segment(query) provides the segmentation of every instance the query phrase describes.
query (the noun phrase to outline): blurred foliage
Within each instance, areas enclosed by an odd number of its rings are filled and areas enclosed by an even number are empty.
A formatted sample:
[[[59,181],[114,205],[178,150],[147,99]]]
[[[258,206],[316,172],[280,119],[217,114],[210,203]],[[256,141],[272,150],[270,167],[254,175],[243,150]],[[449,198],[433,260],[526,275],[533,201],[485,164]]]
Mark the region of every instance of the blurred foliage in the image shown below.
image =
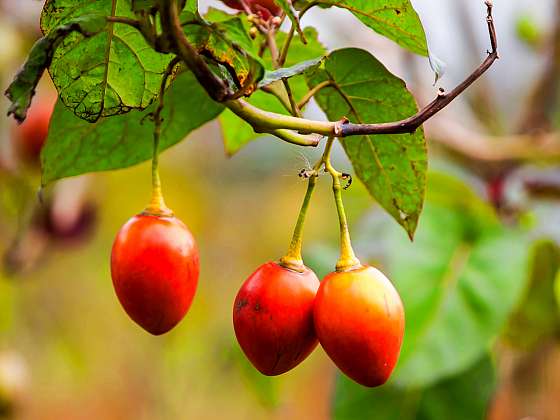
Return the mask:
[[[491,207],[485,203],[466,185],[448,175],[432,174],[429,179],[426,205],[415,242],[411,243],[396,236],[388,251],[388,268],[405,306],[407,322],[404,342],[396,376],[397,383],[415,386],[426,385],[466,369],[482,356],[501,331],[510,312],[519,299],[527,274],[527,241],[521,232],[503,227],[498,221]]]
[[[560,267],[560,250],[557,245],[549,240],[542,240],[533,245],[531,267],[525,293],[518,307],[511,317],[503,337],[512,345],[528,351],[533,350],[544,341],[557,337],[560,332],[560,317],[559,302],[556,298],[554,291]]]
[[[440,420],[444,419],[465,420],[481,420],[485,418],[487,405],[491,398],[496,382],[494,367],[489,355],[484,355],[480,360],[467,370],[450,377],[438,383],[422,389],[404,388],[394,385],[389,385],[372,390],[361,387],[342,376],[337,380],[337,390],[333,408],[335,420],[351,420],[356,419],[371,420],[375,419],[392,420]]]
[[[526,14],[518,17],[516,24],[516,28],[517,36],[528,46],[533,49],[536,49],[542,46],[543,40],[543,34],[541,29],[534,18],[530,15]]]

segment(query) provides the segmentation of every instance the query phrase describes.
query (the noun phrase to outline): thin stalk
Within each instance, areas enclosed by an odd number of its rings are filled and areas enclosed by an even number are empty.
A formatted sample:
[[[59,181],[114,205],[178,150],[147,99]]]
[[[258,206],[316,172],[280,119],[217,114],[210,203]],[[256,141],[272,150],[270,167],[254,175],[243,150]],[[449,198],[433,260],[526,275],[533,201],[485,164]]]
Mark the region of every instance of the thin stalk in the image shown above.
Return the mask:
[[[297,105],[299,109],[303,109],[308,103],[318,92],[324,88],[331,86],[334,83],[330,80],[327,80],[320,83],[313,88],[308,91],[307,93],[300,101]]]
[[[157,108],[153,114],[154,125],[153,140],[152,171],[152,194],[150,202],[143,212],[145,214],[160,216],[173,216],[173,212],[169,209],[165,203],[162,191],[162,186],[159,171],[159,149],[163,119],[161,114],[164,108],[164,99],[165,91],[168,79],[173,72],[173,70],[180,60],[176,57],[168,66],[164,74],[160,88],[159,97],[159,103]]]
[[[297,271],[302,272],[306,269],[303,263],[302,253],[303,231],[307,212],[317,180],[317,174],[313,173],[309,178],[307,190],[304,199],[297,221],[289,248],[287,254],[280,259],[280,264],[285,267]]]
[[[288,96],[289,101],[291,108],[291,114],[297,117],[302,118],[303,116],[300,110],[300,109],[295,101],[289,82],[287,78],[283,78],[282,80],[283,84]]]
[[[334,137],[330,137],[327,143],[326,150],[325,169],[331,175],[333,183],[333,191],[339,220],[340,240],[340,256],[336,266],[336,271],[349,271],[362,265],[356,256],[352,247],[347,219],[342,198],[342,186],[340,181],[342,174],[335,170],[330,161],[330,155],[334,141]]]
[[[291,43],[295,33],[295,28],[293,24],[292,23],[292,27],[291,27],[286,40],[282,48],[279,59],[278,60],[278,65],[281,67],[285,64],[289,50]]]

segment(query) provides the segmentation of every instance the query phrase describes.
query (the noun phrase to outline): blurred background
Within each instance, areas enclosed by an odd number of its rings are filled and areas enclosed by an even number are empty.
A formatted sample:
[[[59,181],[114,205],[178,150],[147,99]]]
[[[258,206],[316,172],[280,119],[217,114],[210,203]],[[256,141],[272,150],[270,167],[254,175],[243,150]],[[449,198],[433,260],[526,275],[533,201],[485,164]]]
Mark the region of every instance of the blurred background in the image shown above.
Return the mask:
[[[428,366],[406,366],[412,377],[431,378],[410,390],[428,396],[406,412],[400,410],[398,382],[383,391],[363,391],[345,382],[319,347],[299,368],[273,379],[260,376],[239,352],[231,324],[232,301],[243,280],[260,264],[280,257],[286,250],[306,186],[297,175],[321,150],[303,150],[269,138],[258,139],[229,159],[224,151],[219,123],[211,122],[162,155],[162,177],[167,202],[194,233],[200,247],[202,272],[194,304],[181,324],[164,337],[151,337],[128,319],[114,295],[109,270],[110,249],[116,232],[127,219],[144,208],[150,196],[149,163],[128,169],[63,180],[44,194],[43,205],[36,199],[40,180],[37,153],[56,95],[48,79],[43,80],[32,108],[27,130],[0,116],[0,252],[3,256],[0,274],[0,417],[30,419],[288,419],[373,418],[473,419],[468,406],[481,406],[482,419],[560,419],[559,283],[560,244],[560,140],[558,136],[560,72],[560,1],[494,0],[501,58],[482,80],[427,125],[431,171],[427,204],[415,244],[408,244],[405,233],[378,208],[358,181],[344,194],[356,249],[362,261],[382,267],[403,295],[409,326],[424,313],[415,299],[431,287],[441,290],[439,274],[444,270],[457,279],[458,290],[471,279],[444,248],[469,243],[484,256],[469,270],[496,287],[479,306],[480,312],[496,310],[495,325],[484,325],[474,332],[459,329],[447,337],[449,352],[435,355],[443,366],[461,360],[454,368],[431,376]],[[330,50],[350,45],[368,49],[396,74],[404,78],[421,106],[433,98],[439,86],[451,89],[478,65],[489,46],[483,1],[412,0],[426,29],[432,57],[446,72],[436,85],[427,59],[412,56],[359,24],[351,14],[336,9],[310,11],[302,23],[319,28],[320,39]],[[0,0],[0,81],[6,87],[40,33],[38,21],[43,2],[32,0]],[[305,259],[320,277],[333,270],[338,254],[337,218],[326,178],[314,198],[306,227]],[[461,326],[461,317],[474,317],[451,304],[442,308]],[[335,155],[339,169],[352,170],[339,147]],[[484,358],[490,360],[491,378],[476,370]],[[380,400],[396,407],[390,415],[376,409]],[[476,242],[498,230],[501,236],[494,241]],[[201,8],[222,7],[216,2],[200,0]],[[319,108],[311,106],[309,115],[321,119]],[[468,337],[468,345],[457,341],[456,335]],[[2,97],[0,108],[7,110],[7,101]],[[417,351],[409,342],[406,352]]]

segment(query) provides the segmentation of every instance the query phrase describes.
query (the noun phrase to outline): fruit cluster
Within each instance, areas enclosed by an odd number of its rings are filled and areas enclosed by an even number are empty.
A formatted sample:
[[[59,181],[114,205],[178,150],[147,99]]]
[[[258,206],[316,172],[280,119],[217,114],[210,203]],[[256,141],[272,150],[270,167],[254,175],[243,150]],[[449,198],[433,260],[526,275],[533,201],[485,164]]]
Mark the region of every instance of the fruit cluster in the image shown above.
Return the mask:
[[[318,342],[341,371],[363,386],[374,387],[385,383],[393,370],[399,356],[404,330],[404,311],[398,294],[387,278],[378,270],[369,266],[362,266],[346,271],[336,271],[325,277],[321,283],[313,271],[306,267],[301,273],[274,262],[270,262],[261,266],[245,281],[236,298],[233,313],[233,321],[237,338],[243,351],[256,368],[265,375],[278,375],[286,372],[298,365],[313,351]]]
[[[287,372],[303,361],[319,343],[341,371],[362,385],[370,387],[378,386],[386,382],[394,368],[400,352],[404,331],[404,311],[399,295],[388,279],[375,268],[362,265],[353,253],[341,195],[341,180],[347,179],[348,175],[337,172],[329,162],[334,138],[330,138],[323,155],[312,171],[305,172],[309,183],[288,253],[278,262],[269,262],[259,267],[243,284],[236,297],[233,310],[233,323],[237,339],[243,351],[256,368],[265,375],[277,375]],[[120,229],[113,246],[111,261],[111,272],[116,293],[124,309],[135,322],[154,335],[160,335],[170,330],[184,317],[192,302],[197,286],[199,271],[199,258],[195,241],[187,228],[166,206],[163,199],[157,169],[157,145],[154,154],[154,184],[152,201],[145,211],[131,219]],[[307,210],[321,168],[332,175],[335,201],[339,217],[341,238],[341,255],[335,270],[320,282],[315,273],[304,265],[301,255],[303,227]]]
[[[277,262],[269,262],[259,267],[243,284],[236,297],[233,310],[233,323],[237,339],[243,351],[256,368],[265,375],[277,375],[287,372],[299,364],[320,344],[339,369],[360,384],[371,387],[385,383],[393,370],[399,355],[404,332],[404,311],[399,295],[388,279],[378,269],[360,264],[352,249],[341,194],[341,180],[350,183],[349,175],[337,172],[329,162],[334,139],[330,138],[323,155],[314,168],[300,173],[309,183],[288,254]],[[156,335],[164,334],[178,324],[189,310],[196,291],[200,269],[197,245],[190,231],[164,203],[158,171],[158,155],[160,114],[156,112],[153,117],[156,124],[152,170],[153,182],[152,200],[144,211],[130,219],[118,232],[111,252],[111,275],[117,297],[130,318],[150,333]],[[315,273],[304,265],[301,255],[303,227],[308,206],[321,168],[332,176],[334,196],[339,218],[341,238],[341,255],[335,270],[320,282]],[[22,160],[36,161],[46,137],[52,106],[43,105],[33,110],[27,120],[14,134],[16,149]],[[225,0],[226,4],[252,14],[263,20],[271,20],[282,12],[272,1]]]

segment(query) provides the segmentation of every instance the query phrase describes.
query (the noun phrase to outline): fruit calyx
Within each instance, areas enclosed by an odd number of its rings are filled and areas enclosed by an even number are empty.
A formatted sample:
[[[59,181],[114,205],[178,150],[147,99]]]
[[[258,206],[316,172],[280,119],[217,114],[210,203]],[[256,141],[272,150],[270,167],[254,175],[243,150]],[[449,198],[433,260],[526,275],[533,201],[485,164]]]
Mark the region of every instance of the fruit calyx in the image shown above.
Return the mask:
[[[304,264],[302,259],[290,256],[291,255],[287,255],[279,259],[277,264],[286,269],[300,273],[304,273],[307,269],[307,268]]]
[[[153,192],[151,201],[146,208],[139,214],[143,215],[161,217],[174,217],[174,212],[166,205],[161,192],[160,188],[158,193],[157,189]]]
[[[347,272],[362,269],[366,267],[361,264],[360,260],[354,256],[349,256],[343,257],[341,256],[336,265],[336,272]]]

